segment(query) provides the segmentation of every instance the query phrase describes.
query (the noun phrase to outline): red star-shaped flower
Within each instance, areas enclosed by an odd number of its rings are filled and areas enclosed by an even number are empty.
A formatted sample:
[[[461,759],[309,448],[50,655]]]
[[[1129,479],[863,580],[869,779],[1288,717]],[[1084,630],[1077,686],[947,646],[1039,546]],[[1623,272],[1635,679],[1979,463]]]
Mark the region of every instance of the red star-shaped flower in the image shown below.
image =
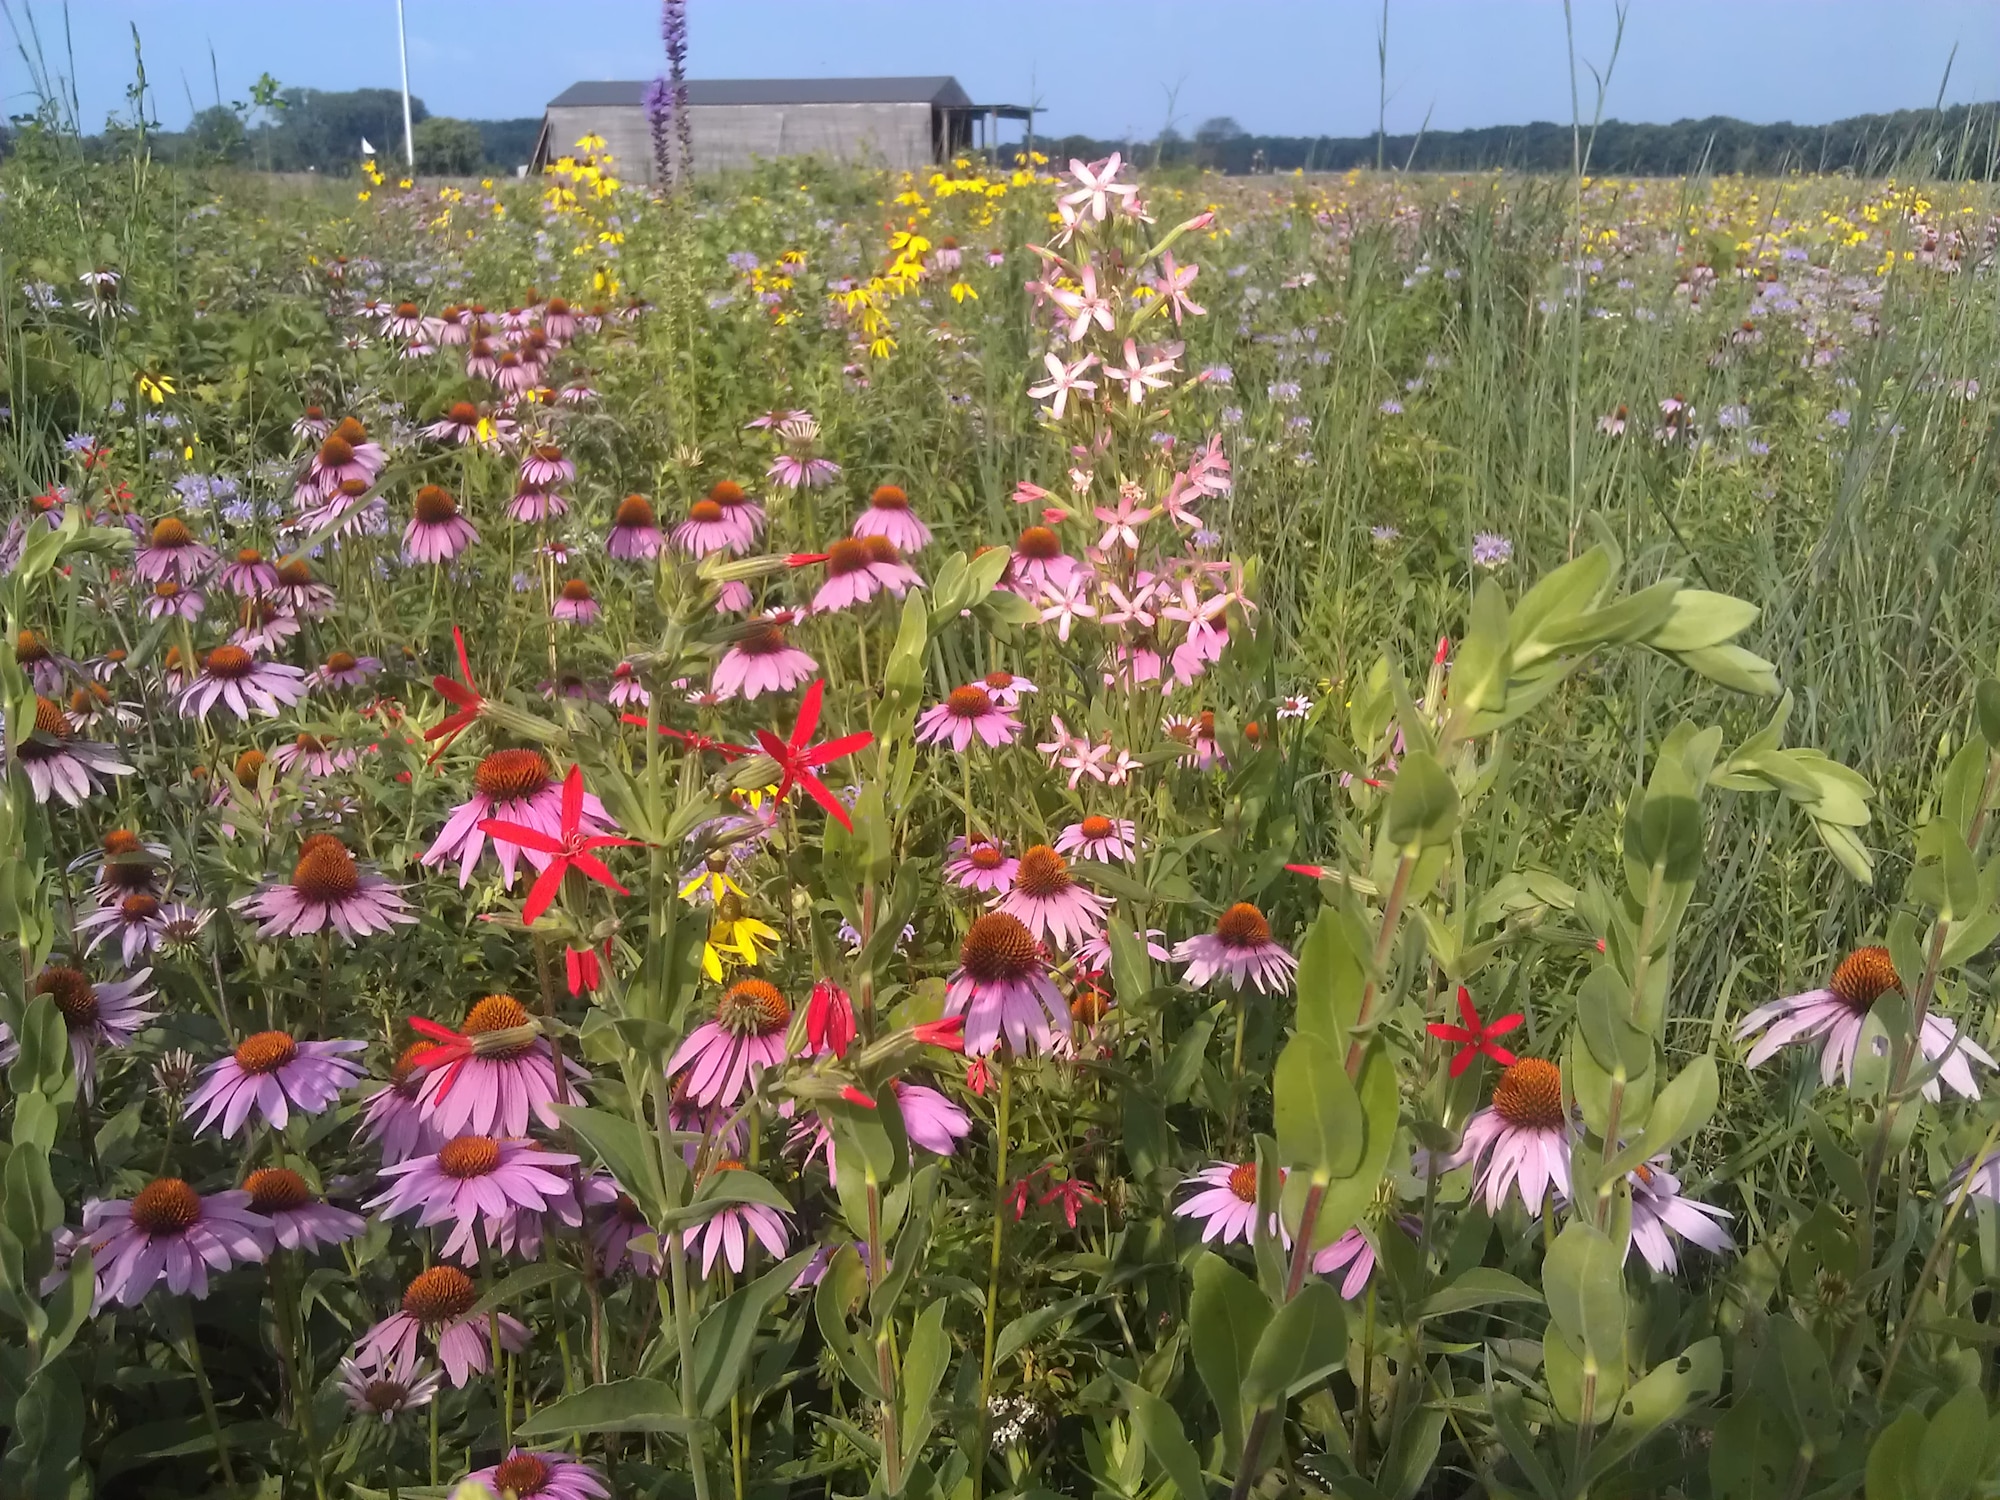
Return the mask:
[[[486,834],[553,857],[528,892],[522,920],[531,926],[553,901],[564,877],[571,868],[622,896],[631,894],[591,851],[605,846],[636,847],[640,841],[600,834],[586,834],[581,830],[585,790],[580,766],[572,764],[563,786],[560,836],[552,836],[540,830],[504,820],[484,819],[478,826]]]
[[[655,728],[659,734],[675,739],[695,751],[712,750],[722,755],[725,760],[735,760],[752,753],[750,747],[726,743],[696,732],[685,731],[656,723]],[[623,723],[645,727],[648,721],[645,715],[621,714]]]
[[[433,688],[454,706],[455,711],[436,726],[426,731],[423,737],[427,741],[441,741],[426,763],[433,764],[466,728],[470,727],[481,711],[484,701],[473,682],[466,650],[460,628],[454,624],[452,632],[459,665],[464,681],[462,685],[443,675],[433,676]]]
[[[819,721],[824,689],[824,680],[815,680],[802,700],[791,736],[782,740],[771,731],[759,728],[755,734],[760,747],[776,762],[782,775],[776,798],[782,802],[793,786],[801,787],[844,828],[852,832],[852,823],[847,811],[814,774],[815,770],[873,743],[873,733],[862,731],[814,746],[807,744]]]
[[[1449,1067],[1450,1077],[1459,1077],[1470,1067],[1477,1056],[1484,1054],[1502,1066],[1510,1066],[1517,1061],[1516,1055],[1493,1040],[1518,1028],[1524,1021],[1523,1013],[1512,1013],[1500,1017],[1489,1024],[1482,1023],[1474,1009],[1467,988],[1460,986],[1457,992],[1458,1005],[1464,1026],[1457,1026],[1446,1023],[1429,1023],[1428,1030],[1434,1036],[1460,1045]]]

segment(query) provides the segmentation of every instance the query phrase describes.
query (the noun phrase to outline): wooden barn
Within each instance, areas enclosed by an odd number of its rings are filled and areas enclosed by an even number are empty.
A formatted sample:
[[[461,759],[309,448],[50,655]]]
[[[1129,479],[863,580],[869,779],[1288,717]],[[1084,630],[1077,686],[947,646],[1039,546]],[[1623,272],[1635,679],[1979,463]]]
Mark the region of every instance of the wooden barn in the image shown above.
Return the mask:
[[[945,76],[776,80],[690,80],[686,83],[694,168],[701,172],[745,167],[760,159],[806,155],[912,171],[942,161],[962,150],[997,146],[1001,120],[1032,122],[1032,109],[1025,106],[975,104],[954,78]],[[603,138],[622,178],[651,181],[653,165],[651,139],[644,103],[649,81],[579,81],[548,104],[530,170],[538,172],[589,133]]]

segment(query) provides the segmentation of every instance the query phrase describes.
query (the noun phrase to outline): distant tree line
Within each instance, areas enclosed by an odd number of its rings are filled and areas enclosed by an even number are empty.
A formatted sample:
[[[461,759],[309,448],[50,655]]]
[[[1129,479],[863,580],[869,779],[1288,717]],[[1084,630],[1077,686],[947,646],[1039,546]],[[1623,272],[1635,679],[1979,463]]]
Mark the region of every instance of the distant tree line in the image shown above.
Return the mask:
[[[348,175],[359,169],[364,139],[374,147],[380,168],[388,173],[403,163],[403,121],[401,92],[389,89],[327,91],[296,87],[282,88],[267,76],[252,91],[252,100],[213,104],[197,111],[184,131],[148,131],[154,155],[168,160],[233,165],[269,171]],[[541,121],[537,118],[473,121],[433,115],[414,94],[410,103],[417,171],[428,176],[506,173],[529,161]],[[127,127],[112,135],[86,137],[86,149],[121,152],[132,131]],[[25,117],[15,120],[16,128],[34,129],[34,122]],[[0,155],[12,133],[0,129]]]
[[[1596,175],[1666,176],[1700,172],[1766,175],[1800,171],[1878,175],[1899,170],[1931,176],[1993,178],[2000,175],[2000,104],[1984,103],[1852,117],[1824,125],[1754,124],[1721,115],[1657,125],[1603,121],[1591,146],[1588,169]],[[1237,174],[1385,167],[1423,171],[1481,171],[1495,169],[1568,173],[1574,163],[1571,125],[1546,122],[1455,131],[1352,137],[1251,135],[1228,116],[1205,121],[1191,138],[1171,129],[1150,140],[1103,140],[1080,136],[1052,138],[1037,146],[1059,160],[1071,156],[1097,158],[1117,149],[1144,166],[1187,166]]]

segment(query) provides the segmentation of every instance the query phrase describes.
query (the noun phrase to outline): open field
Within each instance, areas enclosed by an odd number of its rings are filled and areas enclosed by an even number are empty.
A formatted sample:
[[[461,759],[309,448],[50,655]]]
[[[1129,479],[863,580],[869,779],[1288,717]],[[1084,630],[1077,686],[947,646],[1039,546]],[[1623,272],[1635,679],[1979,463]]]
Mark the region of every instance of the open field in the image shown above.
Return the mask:
[[[586,142],[540,181],[314,184],[100,162],[33,134],[0,169],[0,481],[7,499],[5,848],[0,1313],[0,1494],[442,1496],[472,1473],[498,1497],[861,1495],[1963,1495],[1995,1493],[1992,1293],[2000,1272],[1993,968],[2000,872],[1984,836],[2000,781],[1996,543],[2000,208],[1990,184],[1817,178],[1205,177],[1036,159],[885,179],[793,161],[663,196],[626,186]]]

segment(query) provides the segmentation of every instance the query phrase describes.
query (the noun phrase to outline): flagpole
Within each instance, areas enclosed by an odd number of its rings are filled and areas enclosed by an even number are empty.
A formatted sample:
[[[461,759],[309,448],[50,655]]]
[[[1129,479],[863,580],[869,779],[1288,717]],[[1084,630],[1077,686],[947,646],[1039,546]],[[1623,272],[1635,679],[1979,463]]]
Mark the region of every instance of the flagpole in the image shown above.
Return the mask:
[[[414,166],[413,131],[411,117],[408,59],[404,7],[404,0],[397,0],[397,12],[401,69],[403,123],[405,130],[405,147],[406,167],[413,172]]]

